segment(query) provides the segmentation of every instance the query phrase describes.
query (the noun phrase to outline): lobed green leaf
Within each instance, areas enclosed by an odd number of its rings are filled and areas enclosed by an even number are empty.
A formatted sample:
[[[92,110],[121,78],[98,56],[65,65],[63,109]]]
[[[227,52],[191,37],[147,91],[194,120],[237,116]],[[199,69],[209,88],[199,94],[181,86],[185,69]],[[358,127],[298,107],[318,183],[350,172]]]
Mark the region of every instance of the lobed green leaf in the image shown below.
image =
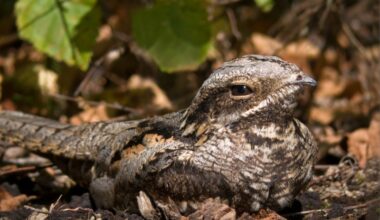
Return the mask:
[[[37,49],[60,61],[63,61],[70,65],[75,65],[83,70],[87,69],[91,59],[93,46],[95,42],[98,28],[100,24],[100,13],[95,0],[19,0],[16,5],[15,13],[17,18],[17,26],[19,30],[20,37],[31,42]]]
[[[140,10],[133,15],[132,29],[134,38],[139,46],[147,51],[158,65],[162,71],[170,72],[193,69],[204,61],[211,46],[211,29],[209,21],[207,19],[207,13],[203,4],[199,1],[185,0],[179,1],[158,1],[153,7]]]

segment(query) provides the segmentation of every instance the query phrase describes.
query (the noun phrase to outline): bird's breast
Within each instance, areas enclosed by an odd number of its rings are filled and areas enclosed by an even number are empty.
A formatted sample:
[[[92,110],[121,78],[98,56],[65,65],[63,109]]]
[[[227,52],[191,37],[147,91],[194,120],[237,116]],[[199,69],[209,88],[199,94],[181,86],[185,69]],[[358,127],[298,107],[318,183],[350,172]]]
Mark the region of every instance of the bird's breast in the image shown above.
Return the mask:
[[[295,196],[305,185],[309,181],[316,151],[313,139],[306,127],[298,122],[291,121],[283,126],[279,126],[274,123],[258,127],[254,125],[248,129],[231,132],[226,127],[223,132],[219,132],[208,138],[204,144],[198,147],[192,159],[192,163],[197,167],[201,167],[208,171],[219,173],[224,177],[232,190],[235,194],[234,199],[234,203],[238,206],[248,203],[250,210],[255,211],[264,206],[268,206],[277,209],[283,208],[291,202]]]

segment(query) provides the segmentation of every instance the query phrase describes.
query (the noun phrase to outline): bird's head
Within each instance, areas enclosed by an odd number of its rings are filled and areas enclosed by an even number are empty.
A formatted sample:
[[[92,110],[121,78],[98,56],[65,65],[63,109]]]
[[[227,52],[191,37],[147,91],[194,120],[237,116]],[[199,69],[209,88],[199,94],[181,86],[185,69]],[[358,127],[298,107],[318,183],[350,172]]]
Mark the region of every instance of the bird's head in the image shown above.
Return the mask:
[[[248,55],[225,63],[220,68],[216,69],[202,85],[192,103],[185,113],[184,121],[183,125],[198,124],[207,121],[227,126],[242,120],[276,120],[280,118],[292,116],[297,100],[297,95],[305,85],[316,86],[316,81],[304,73],[295,65],[287,62],[277,57],[270,56]]]

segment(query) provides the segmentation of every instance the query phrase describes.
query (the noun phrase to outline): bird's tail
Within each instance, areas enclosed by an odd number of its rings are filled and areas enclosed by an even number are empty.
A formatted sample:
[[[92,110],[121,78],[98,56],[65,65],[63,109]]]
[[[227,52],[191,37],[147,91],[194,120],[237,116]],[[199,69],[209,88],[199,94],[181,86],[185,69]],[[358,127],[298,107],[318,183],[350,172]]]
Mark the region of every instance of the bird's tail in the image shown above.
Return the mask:
[[[79,140],[74,140],[80,138],[73,134],[75,133],[76,127],[71,125],[60,123],[56,121],[40,117],[12,111],[2,111],[0,114],[0,145],[15,145],[23,147],[31,151],[44,154],[51,154],[57,156],[61,156],[66,158],[85,159],[87,152],[81,152],[81,148],[77,148],[77,152],[73,144],[82,142]]]

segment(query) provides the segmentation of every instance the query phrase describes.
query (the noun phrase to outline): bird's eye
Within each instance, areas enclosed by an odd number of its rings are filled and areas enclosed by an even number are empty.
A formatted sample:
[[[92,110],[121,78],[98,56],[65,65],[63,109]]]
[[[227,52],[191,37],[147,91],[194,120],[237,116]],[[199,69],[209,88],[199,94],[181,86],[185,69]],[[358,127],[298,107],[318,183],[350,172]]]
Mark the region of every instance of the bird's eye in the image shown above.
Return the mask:
[[[252,89],[245,85],[233,85],[230,87],[231,95],[234,96],[245,96],[253,93]]]

